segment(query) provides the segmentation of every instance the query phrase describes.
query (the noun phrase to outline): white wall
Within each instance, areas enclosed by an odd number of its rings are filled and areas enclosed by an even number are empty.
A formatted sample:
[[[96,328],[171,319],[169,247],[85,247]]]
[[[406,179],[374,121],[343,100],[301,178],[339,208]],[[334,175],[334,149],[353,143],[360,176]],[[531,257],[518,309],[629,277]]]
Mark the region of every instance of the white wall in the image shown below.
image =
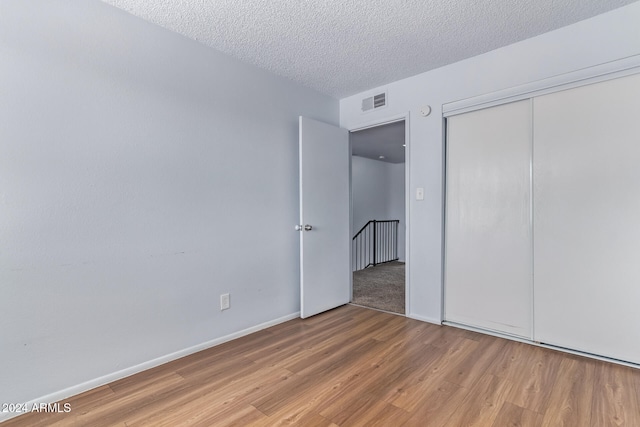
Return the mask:
[[[405,261],[405,244],[406,222],[405,214],[406,210],[405,185],[405,163],[400,164],[389,164],[389,168],[390,186],[388,211],[390,219],[399,219],[398,232],[398,256],[400,261]]]
[[[125,369],[244,330],[293,315],[299,311],[299,234],[292,229],[298,218],[298,114],[337,125],[338,101],[219,54],[197,43],[143,21],[98,1],[0,1],[0,362],[0,402],[24,402],[53,393],[58,398],[119,376]],[[231,310],[219,312],[219,294],[231,292]]]
[[[443,203],[443,135],[444,131],[441,109],[443,104],[527,83],[634,55],[640,54],[640,2],[630,5],[573,25],[466,60],[387,85],[389,104],[385,109],[364,114],[360,112],[361,99],[383,88],[378,88],[340,100],[341,126],[351,130],[409,112],[410,120],[408,153],[410,175],[408,192],[411,196],[410,209],[410,253],[408,278],[410,301],[407,310],[409,316],[438,323],[441,319],[442,285]],[[416,201],[414,196],[416,187],[425,187],[425,201]],[[430,105],[434,112],[428,117],[420,116],[420,107]]]
[[[365,158],[358,156],[352,156],[352,205],[353,227],[354,234],[370,220],[374,219],[381,220],[389,219],[389,202],[388,197],[390,190],[390,184],[388,163]]]
[[[352,155],[352,200],[353,234],[357,233],[369,220],[388,220],[399,219],[398,234],[398,255],[400,260],[404,261],[405,245],[405,196],[404,192],[405,182],[405,171],[404,164],[393,164]]]

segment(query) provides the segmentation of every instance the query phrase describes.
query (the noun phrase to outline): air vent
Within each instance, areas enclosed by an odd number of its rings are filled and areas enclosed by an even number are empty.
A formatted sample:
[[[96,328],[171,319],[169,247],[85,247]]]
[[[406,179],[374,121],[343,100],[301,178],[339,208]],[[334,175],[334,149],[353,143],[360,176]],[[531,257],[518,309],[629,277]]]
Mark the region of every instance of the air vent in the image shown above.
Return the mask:
[[[364,112],[380,108],[386,106],[386,92],[385,92],[366,98],[362,100],[362,111]]]

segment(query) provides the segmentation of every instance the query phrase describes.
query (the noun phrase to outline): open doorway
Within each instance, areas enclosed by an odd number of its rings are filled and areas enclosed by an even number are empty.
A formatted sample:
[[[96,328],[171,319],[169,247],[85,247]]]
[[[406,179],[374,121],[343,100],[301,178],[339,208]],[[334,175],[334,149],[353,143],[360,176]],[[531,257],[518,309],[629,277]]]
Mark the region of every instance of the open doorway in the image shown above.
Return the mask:
[[[352,241],[352,257],[353,289],[351,303],[405,315],[406,284],[405,273],[406,204],[405,197],[405,155],[406,147],[405,120],[400,120],[395,122],[350,132],[351,153]]]

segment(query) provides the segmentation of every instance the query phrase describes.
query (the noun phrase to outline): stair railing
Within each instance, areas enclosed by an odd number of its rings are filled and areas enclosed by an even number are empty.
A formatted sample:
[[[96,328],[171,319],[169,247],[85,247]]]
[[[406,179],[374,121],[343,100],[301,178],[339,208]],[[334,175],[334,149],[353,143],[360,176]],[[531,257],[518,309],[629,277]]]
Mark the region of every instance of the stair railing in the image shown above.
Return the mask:
[[[398,260],[398,250],[397,245],[399,220],[370,220],[356,233],[352,240],[352,271],[364,269],[370,266],[375,266],[382,263]]]

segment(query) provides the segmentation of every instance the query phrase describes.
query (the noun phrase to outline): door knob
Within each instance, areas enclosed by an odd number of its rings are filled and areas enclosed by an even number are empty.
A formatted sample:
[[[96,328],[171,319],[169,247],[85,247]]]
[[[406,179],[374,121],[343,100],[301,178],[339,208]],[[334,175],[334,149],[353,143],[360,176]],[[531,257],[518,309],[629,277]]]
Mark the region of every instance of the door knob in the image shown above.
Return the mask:
[[[307,224],[303,226],[301,225],[295,225],[295,230],[297,231],[301,231],[303,230],[308,231],[312,230],[313,227],[310,225]]]
[[[307,224],[304,226],[304,230],[307,231],[308,231],[312,230],[312,226]]]

